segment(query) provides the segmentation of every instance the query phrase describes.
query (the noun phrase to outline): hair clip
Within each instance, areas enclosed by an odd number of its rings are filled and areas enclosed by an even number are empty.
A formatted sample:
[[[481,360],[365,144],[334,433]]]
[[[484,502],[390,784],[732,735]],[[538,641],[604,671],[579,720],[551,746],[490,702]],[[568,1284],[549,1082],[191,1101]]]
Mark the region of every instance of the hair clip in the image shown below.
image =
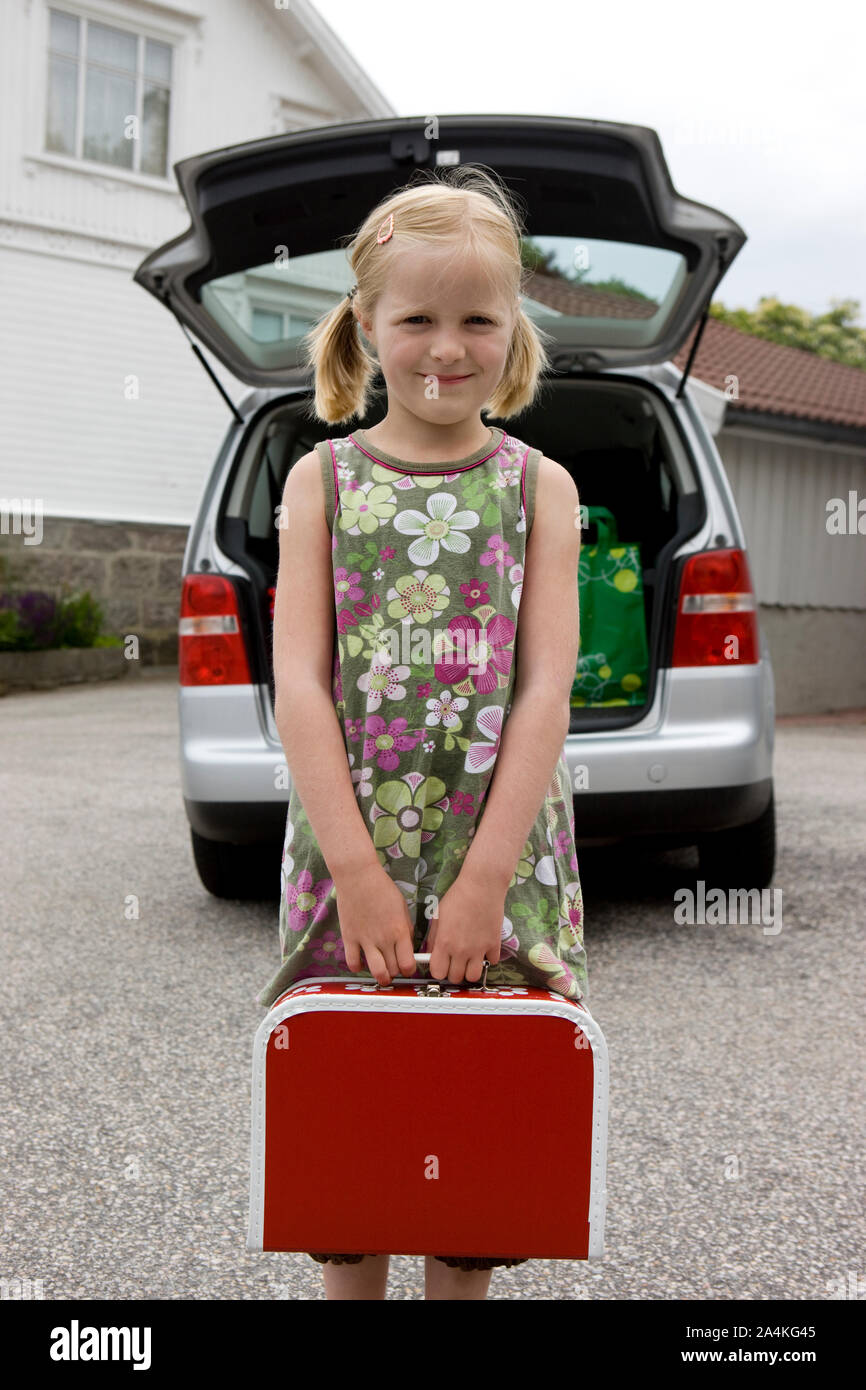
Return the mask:
[[[354,285],[347,293],[347,299],[352,300],[357,290],[357,285]]]
[[[384,220],[380,226],[377,233],[377,243],[382,244],[391,238],[393,233],[394,215],[392,212],[388,218]],[[382,229],[387,223],[388,229],[384,237],[382,234]]]

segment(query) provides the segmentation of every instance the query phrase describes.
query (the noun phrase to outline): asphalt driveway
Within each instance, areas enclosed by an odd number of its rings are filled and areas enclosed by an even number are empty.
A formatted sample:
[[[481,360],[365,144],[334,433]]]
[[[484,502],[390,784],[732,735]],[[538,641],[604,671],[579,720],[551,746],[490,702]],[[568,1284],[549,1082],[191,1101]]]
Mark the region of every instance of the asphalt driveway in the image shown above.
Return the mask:
[[[0,1277],[39,1280],[44,1299],[323,1299],[321,1270],[307,1255],[246,1252],[250,1066],[253,1035],[263,1013],[254,996],[278,966],[277,905],[279,862],[274,863],[274,906],[213,900],[196,878],[178,782],[176,682],[169,676],[6,696],[1,702],[3,839],[0,1004],[4,1041],[0,1088],[4,1120],[0,1149],[3,1222]],[[783,928],[772,935],[755,925],[677,925],[673,893],[696,882],[694,850],[647,855],[618,847],[581,853],[591,1008],[608,1038],[611,1079],[605,1258],[598,1262],[538,1260],[493,1274],[491,1299],[837,1299],[863,1287],[862,1156],[866,1143],[860,1086],[864,1063],[863,832],[866,785],[866,713],[850,718],[781,721],[777,732],[776,785],[780,846],[775,885],[782,892]],[[423,1298],[423,1260],[393,1258],[389,1298]],[[563,1171],[557,1196],[567,1202],[568,1175]]]

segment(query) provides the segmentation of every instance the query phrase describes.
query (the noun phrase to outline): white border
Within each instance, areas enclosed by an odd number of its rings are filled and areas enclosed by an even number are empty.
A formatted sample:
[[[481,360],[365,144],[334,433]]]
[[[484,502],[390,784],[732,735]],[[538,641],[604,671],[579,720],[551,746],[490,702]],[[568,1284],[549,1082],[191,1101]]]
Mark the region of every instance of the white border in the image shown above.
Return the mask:
[[[490,1009],[490,1003],[480,1003],[470,998],[451,998],[447,993],[437,997],[392,995],[374,985],[358,986],[358,994],[295,994],[276,1003],[261,1022],[255,1034],[252,1061],[249,1217],[246,1250],[262,1252],[265,1166],[265,1085],[267,1048],[271,1032],[289,1016],[326,1008],[335,1010],[416,1012],[423,1008],[437,1013],[478,1014]],[[588,1259],[600,1259],[604,1253],[609,1065],[607,1045],[600,1027],[581,1000],[581,1014],[574,1013],[574,1003],[522,999],[517,995],[496,1001],[511,1014],[555,1016],[580,1025],[592,1048],[594,1065],[593,1126],[590,1185]],[[298,987],[328,983],[346,984],[344,977],[298,982]]]

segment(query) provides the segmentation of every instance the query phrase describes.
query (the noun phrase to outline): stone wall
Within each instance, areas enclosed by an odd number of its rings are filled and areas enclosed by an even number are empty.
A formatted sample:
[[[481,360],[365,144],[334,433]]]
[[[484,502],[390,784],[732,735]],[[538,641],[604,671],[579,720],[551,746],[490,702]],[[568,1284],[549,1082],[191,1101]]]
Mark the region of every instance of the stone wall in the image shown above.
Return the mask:
[[[183,554],[189,529],[185,526],[96,521],[43,517],[42,541],[37,545],[25,544],[22,535],[0,534],[0,589],[42,589],[57,594],[88,589],[103,608],[105,632],[123,638],[132,633],[138,636],[141,665],[177,664],[178,625]]]
[[[53,592],[88,588],[104,608],[106,631],[121,637],[139,635],[141,666],[176,666],[182,565],[188,530],[186,526],[88,521],[45,517],[40,545],[25,545],[21,536],[0,534],[0,567],[6,562],[6,571],[0,574],[0,588],[43,588]],[[860,610],[803,608],[760,605],[759,620],[768,638],[775,677],[777,714],[794,715],[866,707],[866,612]]]

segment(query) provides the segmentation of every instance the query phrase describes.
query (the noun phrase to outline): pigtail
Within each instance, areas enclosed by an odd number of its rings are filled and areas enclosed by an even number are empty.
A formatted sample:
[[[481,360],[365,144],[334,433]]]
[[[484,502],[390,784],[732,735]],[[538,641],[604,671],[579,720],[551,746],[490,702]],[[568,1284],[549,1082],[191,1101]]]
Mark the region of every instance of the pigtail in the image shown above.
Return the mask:
[[[314,393],[308,414],[328,424],[342,423],[357,415],[363,417],[367,411],[370,385],[378,370],[378,363],[363,343],[352,307],[353,301],[345,295],[336,306],[316,323],[302,339],[301,350],[304,365],[312,368],[314,375]]]
[[[543,339],[552,340],[553,335],[546,333],[528,318],[521,306],[517,312],[511,344],[502,375],[498,384],[484,408],[497,419],[507,419],[518,414],[532,403],[536,395],[541,374],[550,365]]]

